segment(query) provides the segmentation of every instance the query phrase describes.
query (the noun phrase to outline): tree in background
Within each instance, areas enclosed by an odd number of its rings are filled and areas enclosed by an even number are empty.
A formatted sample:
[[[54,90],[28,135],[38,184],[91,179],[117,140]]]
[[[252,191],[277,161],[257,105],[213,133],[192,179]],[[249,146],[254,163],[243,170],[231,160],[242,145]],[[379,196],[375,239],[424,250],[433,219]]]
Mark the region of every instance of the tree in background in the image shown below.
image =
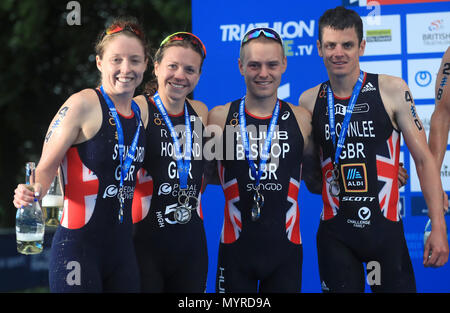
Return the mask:
[[[24,165],[26,161],[39,161],[42,146],[49,123],[58,109],[71,94],[83,89],[96,87],[100,77],[95,64],[94,43],[99,33],[113,17],[126,15],[137,17],[144,27],[148,39],[155,49],[165,36],[176,31],[191,31],[191,5],[189,0],[142,0],[74,1],[81,6],[80,17],[81,25],[69,25],[71,7],[67,8],[69,1],[53,0],[40,1],[32,0],[1,0],[0,5],[0,19],[2,23],[0,34],[0,166],[0,187],[2,191],[0,198],[0,227],[10,227],[14,225],[15,211],[12,204],[13,193],[17,184],[24,181]],[[150,62],[149,68],[144,78],[144,82],[149,79],[152,70]]]

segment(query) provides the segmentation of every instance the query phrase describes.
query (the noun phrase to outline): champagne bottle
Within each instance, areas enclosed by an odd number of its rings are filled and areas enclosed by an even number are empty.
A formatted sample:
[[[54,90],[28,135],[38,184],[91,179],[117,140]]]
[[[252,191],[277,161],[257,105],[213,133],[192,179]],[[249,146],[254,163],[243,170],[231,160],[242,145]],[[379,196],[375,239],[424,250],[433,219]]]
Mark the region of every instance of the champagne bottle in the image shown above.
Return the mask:
[[[35,198],[33,203],[27,206],[24,206],[18,209],[16,215],[16,239],[18,252],[25,254],[36,254],[42,252],[43,248],[45,226],[42,212],[38,200]],[[26,183],[31,190],[34,182],[35,168],[35,162],[28,162],[26,165]]]
[[[42,207],[46,226],[54,227],[59,225],[60,220],[63,206],[63,197],[61,187],[58,176],[56,176],[53,181],[48,192],[42,199]]]

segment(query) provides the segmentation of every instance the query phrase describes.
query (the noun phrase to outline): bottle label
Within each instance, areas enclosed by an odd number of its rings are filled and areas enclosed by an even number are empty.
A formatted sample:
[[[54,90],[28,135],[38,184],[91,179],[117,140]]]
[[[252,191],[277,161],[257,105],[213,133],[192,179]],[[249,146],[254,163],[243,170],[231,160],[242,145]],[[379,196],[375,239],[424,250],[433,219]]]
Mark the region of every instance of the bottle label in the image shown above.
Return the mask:
[[[16,240],[18,241],[27,242],[38,241],[42,241],[44,237],[44,233],[16,233]]]

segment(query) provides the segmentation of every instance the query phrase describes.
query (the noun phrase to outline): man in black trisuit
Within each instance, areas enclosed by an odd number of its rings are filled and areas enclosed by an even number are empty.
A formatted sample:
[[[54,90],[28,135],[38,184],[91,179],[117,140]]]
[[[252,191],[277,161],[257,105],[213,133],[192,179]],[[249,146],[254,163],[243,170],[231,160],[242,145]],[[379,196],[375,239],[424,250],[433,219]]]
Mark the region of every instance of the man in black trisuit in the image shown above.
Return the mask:
[[[322,169],[322,196],[324,204],[317,236],[318,261],[322,290],[326,292],[363,292],[365,284],[364,262],[379,270],[380,276],[370,281],[372,292],[415,292],[416,288],[413,270],[398,210],[399,195],[397,178],[399,169],[400,141],[400,132],[402,132],[407,146],[414,159],[433,227],[425,247],[424,266],[441,266],[447,262],[449,252],[442,206],[443,192],[436,163],[427,145],[424,129],[415,109],[414,102],[408,87],[402,79],[396,77],[361,72],[358,58],[364,54],[365,42],[362,38],[362,20],[356,13],[343,7],[327,10],[319,20],[319,39],[316,46],[328,72],[329,80],[306,91],[300,96],[299,104],[312,113],[313,139],[320,148],[319,152]]]
[[[218,162],[219,177],[225,194],[224,222],[219,250],[218,265],[216,280],[216,292],[299,292],[301,288],[302,250],[299,224],[299,211],[297,199],[301,177],[301,168],[305,147],[309,146],[311,129],[311,115],[304,109],[278,99],[277,92],[282,75],[286,68],[286,59],[279,34],[269,28],[257,28],[250,31],[243,37],[239,62],[240,70],[245,79],[247,89],[244,97],[221,106],[213,107],[208,116],[208,124],[220,126],[222,133],[223,159]]]

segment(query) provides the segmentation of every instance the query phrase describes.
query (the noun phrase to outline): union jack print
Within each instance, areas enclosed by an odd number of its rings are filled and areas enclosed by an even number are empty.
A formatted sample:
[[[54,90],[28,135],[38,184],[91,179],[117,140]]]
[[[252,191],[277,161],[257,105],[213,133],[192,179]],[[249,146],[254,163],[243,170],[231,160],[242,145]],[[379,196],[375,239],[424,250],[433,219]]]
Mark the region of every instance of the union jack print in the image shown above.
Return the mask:
[[[388,150],[388,156],[377,155],[376,157],[378,182],[379,181],[384,183],[378,193],[378,195],[381,211],[386,218],[392,221],[399,221],[400,217],[399,212],[399,199],[398,176],[399,166],[400,144],[400,136],[398,132],[394,130],[392,134],[386,142]]]
[[[239,237],[242,227],[241,213],[237,207],[236,207],[235,203],[239,201],[239,191],[237,181],[235,178],[230,181],[226,182],[224,180],[225,173],[225,169],[221,163],[222,162],[218,162],[219,176],[224,193],[225,197],[225,202],[224,221],[221,238],[221,242],[226,244],[235,242]]]
[[[132,206],[132,217],[133,223],[137,223],[142,220],[146,217],[149,211],[151,205],[151,201],[153,193],[153,180],[152,178],[145,169],[141,168],[137,173],[137,177],[136,186],[134,192]]]
[[[62,169],[64,177],[65,192],[64,193],[64,206],[61,221],[61,226],[71,229],[77,229],[82,227],[87,224],[91,217],[95,207],[99,185],[98,177],[81,162],[77,147],[72,147],[67,152],[62,164]]]
[[[339,208],[339,198],[331,195],[329,191],[329,187],[327,181],[328,177],[326,177],[327,173],[331,173],[329,171],[333,169],[333,164],[332,166],[331,158],[327,158],[324,162],[323,160],[321,165],[322,169],[322,175],[323,179],[322,188],[322,197],[324,206],[321,217],[322,220],[328,220],[336,215]]]
[[[287,199],[291,204],[291,206],[288,210],[286,216],[286,231],[288,239],[292,242],[296,244],[301,244],[300,228],[299,227],[300,217],[298,204],[297,202],[299,190],[299,182],[292,178],[291,177],[289,184],[288,194]]]

